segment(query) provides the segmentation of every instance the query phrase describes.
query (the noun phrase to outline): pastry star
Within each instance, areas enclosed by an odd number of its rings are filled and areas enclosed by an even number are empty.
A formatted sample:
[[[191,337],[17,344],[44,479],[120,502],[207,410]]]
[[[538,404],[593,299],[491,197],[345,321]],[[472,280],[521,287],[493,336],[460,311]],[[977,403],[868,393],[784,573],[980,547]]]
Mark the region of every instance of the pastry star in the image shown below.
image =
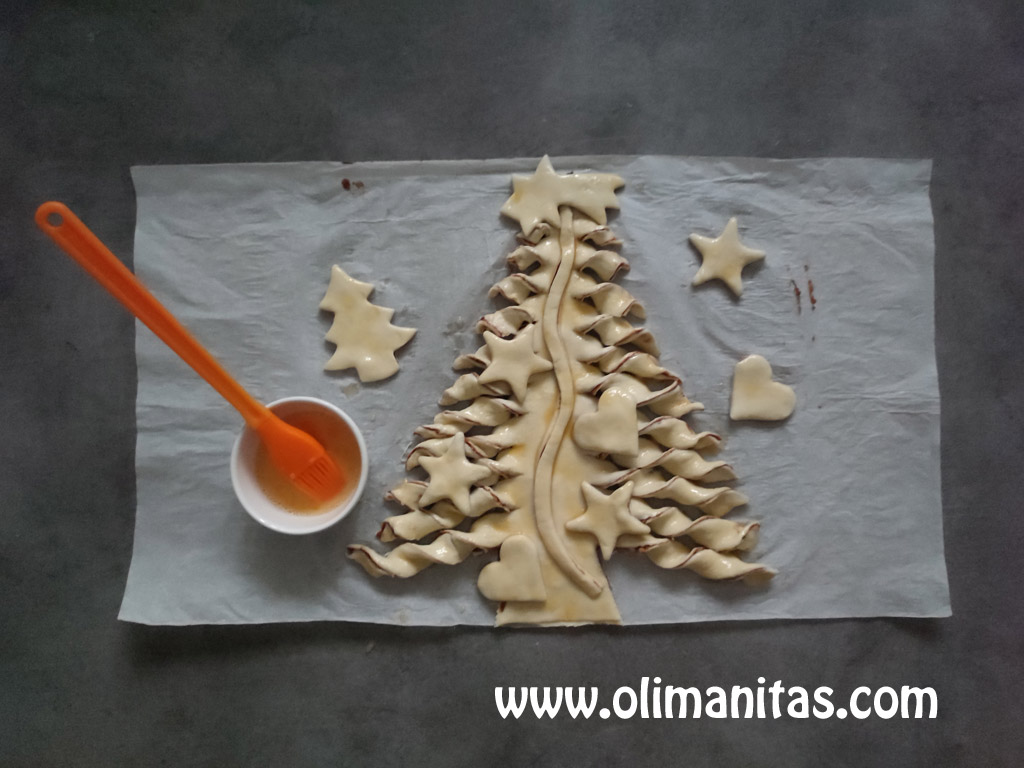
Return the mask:
[[[628,482],[610,495],[606,495],[587,482],[582,482],[582,489],[586,505],[584,514],[566,523],[566,529],[574,532],[589,533],[597,539],[604,559],[609,560],[620,535],[649,533],[649,527],[634,517],[629,511],[629,502],[632,496],[633,482]]]
[[[721,279],[739,297],[743,291],[741,275],[742,269],[748,264],[764,258],[764,252],[749,248],[740,243],[737,221],[734,216],[728,222],[719,237],[713,239],[692,233],[689,239],[702,255],[703,261],[701,266],[693,280],[693,285],[698,285],[713,279]]]
[[[510,385],[517,400],[522,403],[525,399],[529,379],[533,374],[548,371],[553,368],[552,362],[534,353],[533,331],[535,326],[531,325],[525,328],[515,337],[509,340],[502,339],[489,331],[485,331],[483,336],[492,360],[478,378],[482,384],[504,381]]]
[[[465,435],[457,431],[451,440],[445,453],[438,457],[426,456],[421,457],[418,463],[429,473],[430,481],[419,500],[419,505],[423,507],[443,499],[450,499],[459,511],[466,516],[470,513],[470,490],[472,486],[490,475],[491,470],[467,460],[465,454]]]
[[[556,175],[549,158],[545,154],[532,176],[513,175],[513,193],[501,209],[501,213],[519,221],[523,232],[528,235],[543,221],[559,227],[559,205],[571,205],[601,225],[607,222],[606,208],[619,208],[614,190],[624,185],[623,178],[613,174]]]

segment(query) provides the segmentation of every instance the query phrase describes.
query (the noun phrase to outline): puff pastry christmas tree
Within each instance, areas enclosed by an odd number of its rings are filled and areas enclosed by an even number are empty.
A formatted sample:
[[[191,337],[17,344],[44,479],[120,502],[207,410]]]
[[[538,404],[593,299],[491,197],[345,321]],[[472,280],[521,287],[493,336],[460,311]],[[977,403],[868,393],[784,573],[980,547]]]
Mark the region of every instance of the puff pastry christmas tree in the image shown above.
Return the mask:
[[[520,246],[507,257],[512,273],[492,287],[490,296],[509,305],[483,317],[477,326],[485,345],[454,362],[462,374],[442,396],[444,410],[414,432],[422,439],[407,456],[406,467],[414,475],[387,494],[405,510],[385,520],[378,537],[385,543],[401,542],[385,555],[363,544],[349,547],[350,554],[373,576],[409,577],[434,564],[456,565],[478,550],[499,555],[480,571],[478,585],[485,596],[499,603],[497,623],[618,623],[621,617],[601,564],[616,550],[634,550],[664,569],[686,569],[712,580],[770,578],[773,570],[738,557],[756,542],[758,524],[723,519],[748,499],[725,483],[736,478],[730,466],[702,454],[717,447],[720,437],[691,429],[683,417],[703,406],[684,397],[680,378],[661,366],[653,334],[633,322],[645,318],[641,304],[613,280],[628,264],[613,248],[621,244],[607,226],[607,208],[618,208],[615,191],[624,181],[611,174],[558,175],[546,156],[532,176],[513,176],[513,193],[501,210],[520,224]]]

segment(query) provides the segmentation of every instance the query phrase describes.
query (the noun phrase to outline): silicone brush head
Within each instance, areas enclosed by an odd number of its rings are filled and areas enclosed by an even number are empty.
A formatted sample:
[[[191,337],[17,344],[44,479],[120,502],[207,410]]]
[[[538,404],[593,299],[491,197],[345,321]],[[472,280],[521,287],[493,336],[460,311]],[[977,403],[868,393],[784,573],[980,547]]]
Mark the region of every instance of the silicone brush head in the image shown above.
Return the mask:
[[[287,423],[269,411],[269,416],[254,427],[266,447],[271,461],[278,470],[292,481],[296,487],[318,502],[326,502],[339,495],[345,487],[346,478],[342,469],[315,438],[302,430]]]

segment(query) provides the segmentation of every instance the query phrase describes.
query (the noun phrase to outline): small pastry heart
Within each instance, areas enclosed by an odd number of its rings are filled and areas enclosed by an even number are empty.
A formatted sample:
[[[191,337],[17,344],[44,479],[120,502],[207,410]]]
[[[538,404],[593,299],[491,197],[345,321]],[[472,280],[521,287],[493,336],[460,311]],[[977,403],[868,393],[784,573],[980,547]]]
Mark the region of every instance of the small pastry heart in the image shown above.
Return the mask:
[[[780,421],[789,417],[794,410],[796,399],[793,389],[786,385],[772,380],[772,367],[765,358],[759,355],[751,355],[736,364],[734,372],[730,416],[734,420],[747,420]]]
[[[481,593],[489,599],[500,602],[513,601],[542,601],[546,599],[546,588],[543,581],[538,554],[533,541],[525,535],[517,534],[505,539],[500,548],[499,560],[486,565],[481,571],[478,578],[478,587]]]
[[[605,454],[616,454],[635,456],[638,452],[638,433],[635,401],[629,396],[613,389],[604,392],[598,402],[598,412],[581,415],[576,420],[573,432],[573,439],[580,448],[587,452]]]

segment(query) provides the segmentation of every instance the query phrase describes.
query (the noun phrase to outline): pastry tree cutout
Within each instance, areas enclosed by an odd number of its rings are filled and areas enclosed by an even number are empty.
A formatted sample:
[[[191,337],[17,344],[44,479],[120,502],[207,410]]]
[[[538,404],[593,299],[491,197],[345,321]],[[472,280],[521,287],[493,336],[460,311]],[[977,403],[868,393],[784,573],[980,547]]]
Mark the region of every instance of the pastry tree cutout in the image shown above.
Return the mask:
[[[713,279],[720,279],[738,296],[742,295],[743,289],[741,274],[744,266],[764,258],[764,252],[752,249],[742,244],[739,237],[737,219],[734,217],[729,219],[721,234],[715,239],[691,233],[689,240],[702,255],[702,264],[693,280],[693,285],[699,285]]]
[[[482,594],[498,602],[497,624],[619,623],[620,614],[601,564],[616,549],[640,552],[661,568],[688,570],[710,579],[767,579],[774,571],[738,556],[755,545],[759,524],[729,521],[723,517],[747,499],[724,483],[736,478],[728,464],[703,457],[721,441],[717,435],[692,430],[683,417],[702,406],[684,397],[680,378],[661,366],[653,334],[632,322],[645,316],[639,301],[611,280],[628,264],[613,248],[621,243],[606,225],[606,209],[616,207],[615,191],[624,181],[611,174],[557,175],[545,157],[532,176],[514,176],[514,192],[501,211],[521,224],[520,245],[508,257],[511,273],[491,288],[490,296],[508,303],[477,323],[484,342],[476,351],[456,358],[455,369],[464,372],[441,397],[442,412],[414,431],[421,440],[405,459],[412,476],[387,495],[405,510],[385,520],[378,538],[398,545],[385,554],[365,545],[351,545],[349,552],[373,576],[409,577],[432,565],[456,565],[477,551],[492,553],[477,582]]]
[[[336,265],[332,269],[329,286],[319,308],[334,313],[334,320],[325,338],[338,347],[325,366],[325,370],[340,370],[355,367],[361,381],[370,382],[385,379],[397,372],[399,366],[394,353],[412,338],[417,329],[396,327],[390,323],[395,310],[371,304],[369,297],[374,289],[373,285],[353,279]]]
[[[796,397],[793,389],[789,386],[772,380],[772,367],[765,358],[759,355],[751,355],[735,364],[730,412],[730,419],[737,420],[781,421],[789,417],[795,408]]]

